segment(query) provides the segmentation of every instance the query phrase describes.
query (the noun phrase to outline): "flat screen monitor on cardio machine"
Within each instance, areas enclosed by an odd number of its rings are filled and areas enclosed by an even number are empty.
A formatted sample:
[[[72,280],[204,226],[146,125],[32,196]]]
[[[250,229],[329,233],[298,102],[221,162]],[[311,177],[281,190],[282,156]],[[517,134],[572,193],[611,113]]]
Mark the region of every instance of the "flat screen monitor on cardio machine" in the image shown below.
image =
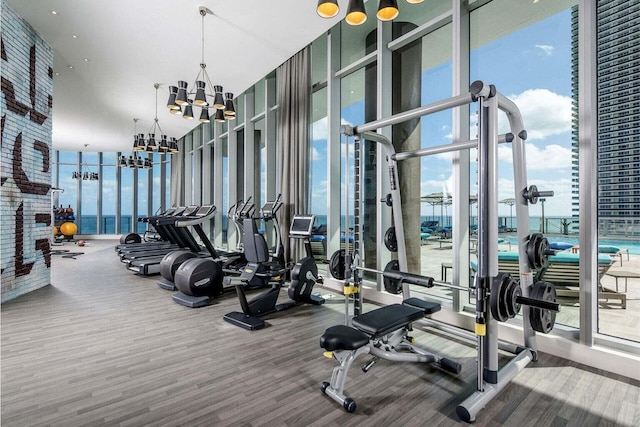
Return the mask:
[[[311,236],[314,222],[315,219],[315,215],[295,215],[293,219],[290,227],[289,236],[292,238],[307,238]]]

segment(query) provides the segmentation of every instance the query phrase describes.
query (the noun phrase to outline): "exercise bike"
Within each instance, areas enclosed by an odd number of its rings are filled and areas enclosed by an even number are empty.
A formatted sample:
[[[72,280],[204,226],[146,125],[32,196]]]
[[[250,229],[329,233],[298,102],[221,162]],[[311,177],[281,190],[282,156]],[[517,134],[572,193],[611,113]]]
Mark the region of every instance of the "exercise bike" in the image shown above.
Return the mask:
[[[295,215],[290,227],[290,239],[303,239],[306,255],[291,268],[284,266],[279,262],[274,262],[270,260],[267,244],[263,235],[259,233],[255,222],[252,218],[244,220],[244,232],[243,239],[246,258],[248,262],[243,270],[239,279],[225,278],[227,283],[234,283],[240,302],[242,312],[235,311],[227,314],[223,317],[225,321],[248,330],[254,330],[263,328],[266,322],[260,317],[270,313],[282,311],[303,303],[321,305],[326,301],[322,298],[312,294],[314,284],[321,281],[311,249],[310,238],[315,215]],[[272,283],[272,287],[249,301],[246,296],[245,285],[257,276]],[[289,301],[278,304],[277,300],[287,272],[291,272],[291,279],[288,291]]]

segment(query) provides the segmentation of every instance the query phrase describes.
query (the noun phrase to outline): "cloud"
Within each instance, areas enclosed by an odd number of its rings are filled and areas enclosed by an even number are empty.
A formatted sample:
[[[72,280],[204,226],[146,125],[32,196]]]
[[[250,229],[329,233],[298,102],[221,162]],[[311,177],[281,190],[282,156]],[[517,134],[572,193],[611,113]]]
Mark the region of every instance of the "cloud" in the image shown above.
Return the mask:
[[[555,49],[554,46],[548,45],[535,45],[536,48],[540,49],[545,56],[553,56],[554,50]]]
[[[319,152],[315,147],[312,147],[311,156],[311,160],[314,161],[322,160],[323,158]]]
[[[525,143],[526,151],[526,162],[527,170],[552,170],[566,168],[572,167],[571,158],[571,149],[554,144],[547,145],[541,148],[529,142]],[[512,147],[501,144],[498,149],[498,160],[508,163],[513,163],[512,152]]]
[[[319,120],[318,120],[312,124],[312,138],[314,141],[321,140],[328,140],[328,119],[329,118],[325,117]],[[352,124],[342,118],[340,123],[343,125],[350,125]]]
[[[529,89],[519,94],[507,96],[519,107],[528,136],[528,141],[535,140],[541,140],[552,135],[557,135],[570,132],[572,124],[572,116],[571,112],[572,98],[555,93],[547,89]],[[500,114],[500,122],[499,127],[502,131],[508,128],[507,124],[506,115]],[[570,136],[566,135],[569,141]]]

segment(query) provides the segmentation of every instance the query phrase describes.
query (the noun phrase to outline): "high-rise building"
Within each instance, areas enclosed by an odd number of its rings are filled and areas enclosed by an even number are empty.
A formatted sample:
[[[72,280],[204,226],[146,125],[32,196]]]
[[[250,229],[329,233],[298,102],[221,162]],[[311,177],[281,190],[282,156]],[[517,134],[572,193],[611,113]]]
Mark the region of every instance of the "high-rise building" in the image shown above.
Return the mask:
[[[598,161],[598,210],[600,234],[637,235],[640,231],[640,3],[636,0],[598,0],[597,27],[597,39]],[[572,59],[574,100],[577,100],[577,11],[575,7],[572,16],[572,28],[573,52]],[[574,123],[574,185],[573,214],[577,216],[577,123]]]

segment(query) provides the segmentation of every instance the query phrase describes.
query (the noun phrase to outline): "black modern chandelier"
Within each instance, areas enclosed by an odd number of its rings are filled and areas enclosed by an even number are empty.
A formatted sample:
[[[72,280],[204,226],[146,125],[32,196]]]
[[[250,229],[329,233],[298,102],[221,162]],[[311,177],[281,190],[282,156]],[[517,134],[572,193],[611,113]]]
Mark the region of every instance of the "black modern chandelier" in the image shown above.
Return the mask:
[[[94,181],[99,179],[99,173],[90,171],[87,162],[81,164],[81,170],[72,172],[72,179],[83,180],[89,180]]]
[[[348,24],[356,26],[364,23],[367,19],[364,3],[364,0],[349,0],[347,12],[345,20]],[[399,13],[397,0],[379,0],[376,16],[381,21],[390,21],[396,18]],[[336,16],[339,12],[338,0],[318,0],[317,11],[318,15],[324,18],[331,18]],[[414,4],[420,3],[424,0],[406,0],[407,3]]]
[[[99,173],[91,171],[87,162],[83,162],[80,166],[80,171],[72,171],[72,179],[81,180],[89,180],[94,181],[99,180]],[[85,150],[89,144],[84,144]]]
[[[147,151],[147,145],[144,140],[144,134],[137,134],[137,126],[138,118],[134,118],[134,133],[133,154],[128,157],[124,155],[121,155],[118,162],[118,167],[140,168],[149,169],[153,166],[149,157],[143,159],[139,154],[140,152]],[[175,149],[177,153],[177,142],[172,141],[176,139],[171,137],[171,141],[167,144],[171,147],[175,143]],[[158,152],[163,153],[162,149],[158,146]],[[166,140],[166,135],[162,137]],[[166,151],[172,154],[174,152]]]
[[[172,114],[181,114],[184,119],[190,120],[194,118],[193,111],[194,106],[201,108],[199,120],[202,123],[209,123],[211,115],[209,113],[210,108],[214,110],[213,115],[215,121],[218,122],[235,119],[236,114],[233,99],[233,94],[229,92],[224,93],[223,86],[212,84],[206,70],[206,64],[204,60],[204,19],[207,14],[213,14],[213,12],[204,6],[200,6],[199,11],[202,18],[202,57],[200,65],[200,69],[195,79],[195,82],[190,92],[187,81],[182,80],[178,81],[177,86],[169,86],[169,97],[167,106]],[[207,93],[207,84],[209,89],[213,88],[214,94]]]
[[[157,112],[158,108],[158,89],[160,85],[159,83],[154,83],[154,87],[156,91],[155,98],[155,118],[147,137],[145,140],[145,134],[142,133],[138,134],[136,130],[134,134],[134,142],[133,151],[143,151],[150,153],[156,151],[161,154],[166,153],[173,154],[178,152],[177,139],[173,137],[169,138],[165,135],[160,126]],[[156,139],[156,133],[160,136],[158,141]],[[137,122],[138,118],[133,121]]]

